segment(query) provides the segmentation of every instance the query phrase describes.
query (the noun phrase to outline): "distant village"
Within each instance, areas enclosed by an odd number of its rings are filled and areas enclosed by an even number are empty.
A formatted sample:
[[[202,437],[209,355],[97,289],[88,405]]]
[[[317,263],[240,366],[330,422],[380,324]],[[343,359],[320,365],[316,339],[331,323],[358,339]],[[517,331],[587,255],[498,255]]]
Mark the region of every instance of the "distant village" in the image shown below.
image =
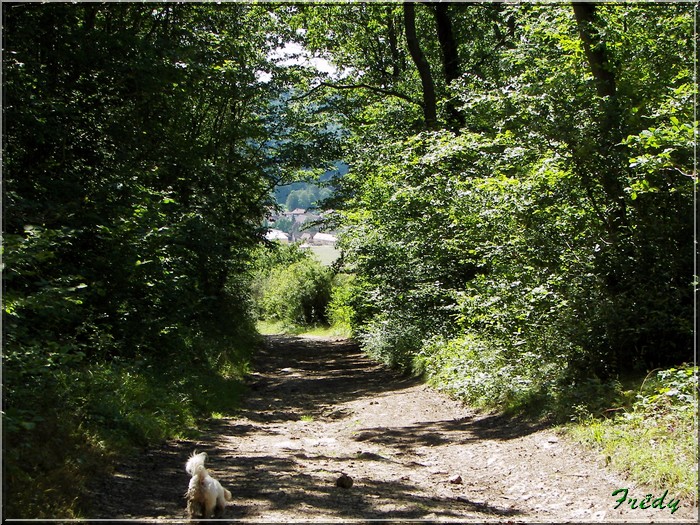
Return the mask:
[[[319,232],[317,227],[308,225],[307,223],[312,223],[323,219],[326,214],[330,213],[329,211],[318,214],[302,208],[297,208],[291,211],[277,212],[271,212],[267,221],[268,231],[264,238],[271,241],[278,241],[284,243],[301,243],[301,247],[314,246],[335,246],[337,238],[334,234],[330,233]]]

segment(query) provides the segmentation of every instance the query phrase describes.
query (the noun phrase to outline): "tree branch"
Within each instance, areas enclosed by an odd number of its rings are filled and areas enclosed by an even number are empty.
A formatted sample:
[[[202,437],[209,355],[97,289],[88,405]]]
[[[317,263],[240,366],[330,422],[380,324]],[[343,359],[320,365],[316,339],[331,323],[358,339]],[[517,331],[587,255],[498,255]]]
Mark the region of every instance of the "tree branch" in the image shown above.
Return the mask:
[[[430,70],[430,66],[421,49],[416,31],[415,16],[415,5],[410,2],[403,3],[404,19],[404,27],[407,46],[410,54],[420,76],[423,92],[423,108],[425,123],[426,127],[430,129],[435,128],[437,124],[437,102],[434,83]]]

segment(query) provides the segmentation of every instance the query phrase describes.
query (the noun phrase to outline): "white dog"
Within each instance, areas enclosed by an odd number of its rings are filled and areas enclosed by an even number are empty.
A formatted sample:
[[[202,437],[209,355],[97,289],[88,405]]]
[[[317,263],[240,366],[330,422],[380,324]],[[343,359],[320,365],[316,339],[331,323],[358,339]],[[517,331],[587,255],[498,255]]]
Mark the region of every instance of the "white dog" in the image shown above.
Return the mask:
[[[187,502],[187,510],[191,519],[197,517],[207,519],[213,515],[216,519],[222,517],[226,505],[226,501],[231,501],[232,497],[231,493],[223,487],[217,480],[212,477],[204,466],[204,463],[208,455],[204,452],[197,454],[196,450],[190,457],[186,465],[186,471],[192,476],[190,480],[188,489],[186,494]]]

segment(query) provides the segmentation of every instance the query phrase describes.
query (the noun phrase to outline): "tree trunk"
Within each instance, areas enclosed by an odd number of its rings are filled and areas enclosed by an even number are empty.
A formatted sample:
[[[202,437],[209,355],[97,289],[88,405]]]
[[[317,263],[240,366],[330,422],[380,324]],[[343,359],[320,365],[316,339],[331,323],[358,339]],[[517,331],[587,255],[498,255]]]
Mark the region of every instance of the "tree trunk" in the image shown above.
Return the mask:
[[[448,84],[460,77],[460,66],[456,40],[455,39],[450,16],[448,12],[449,4],[439,3],[434,6],[438,39],[439,41],[442,53],[442,59],[446,84]]]
[[[457,45],[453,31],[451,19],[448,10],[449,4],[444,3],[434,4],[434,10],[436,22],[437,35],[440,44],[445,84],[448,88],[451,83],[460,77],[461,71]],[[465,124],[464,117],[458,110],[453,97],[447,102],[450,124],[453,129],[457,131]]]
[[[616,91],[616,76],[609,59],[607,50],[598,28],[599,21],[594,3],[573,2],[573,9],[585,54],[593,75],[597,94],[600,98],[599,146],[598,151],[601,161],[597,163],[599,172],[590,176],[597,176],[612,206],[608,219],[608,229],[615,236],[620,228],[627,224],[627,208],[623,186],[620,181],[622,175],[627,168],[627,163],[618,145],[623,138],[622,113]]]
[[[403,3],[404,15],[405,34],[409,51],[413,61],[417,68],[421,79],[423,95],[423,110],[426,127],[433,130],[437,124],[437,109],[435,88],[429,65],[420,47],[416,32],[415,21],[415,4],[410,2]]]
[[[387,19],[388,37],[392,60],[392,76],[394,80],[398,79],[401,72],[405,68],[401,67],[406,65],[402,63],[399,51],[397,30],[396,25],[394,22],[394,14],[389,10],[387,10]]]
[[[573,5],[574,12],[585,53],[595,79],[597,92],[600,97],[614,97],[616,94],[616,84],[615,75],[609,62],[605,45],[601,38],[595,23],[596,19],[595,5],[591,3],[585,3],[575,2]]]

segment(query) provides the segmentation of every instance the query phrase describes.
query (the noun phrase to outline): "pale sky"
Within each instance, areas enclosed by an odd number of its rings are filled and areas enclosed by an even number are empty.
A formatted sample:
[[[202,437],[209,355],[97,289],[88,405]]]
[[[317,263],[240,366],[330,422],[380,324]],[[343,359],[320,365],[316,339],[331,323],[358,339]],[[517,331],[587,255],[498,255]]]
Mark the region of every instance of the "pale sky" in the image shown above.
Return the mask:
[[[301,45],[295,42],[286,42],[283,47],[278,47],[270,53],[268,57],[279,65],[284,67],[298,65],[313,67],[318,71],[322,73],[326,73],[332,76],[337,75],[338,69],[327,60],[320,57],[315,57]],[[270,75],[265,72],[258,72],[257,77],[260,82],[266,82],[270,80]]]

